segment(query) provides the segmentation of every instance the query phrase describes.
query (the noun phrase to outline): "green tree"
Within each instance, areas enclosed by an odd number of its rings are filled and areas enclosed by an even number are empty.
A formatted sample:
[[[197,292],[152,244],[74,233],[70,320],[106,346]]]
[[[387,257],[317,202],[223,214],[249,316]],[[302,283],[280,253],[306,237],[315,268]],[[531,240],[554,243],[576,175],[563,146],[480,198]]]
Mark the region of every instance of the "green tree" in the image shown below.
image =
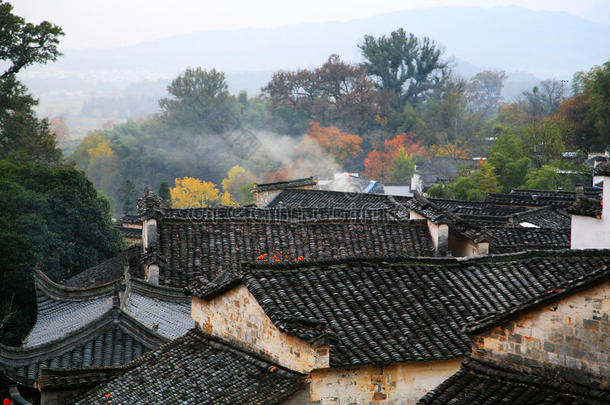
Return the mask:
[[[415,170],[415,156],[409,156],[406,152],[404,148],[401,148],[396,155],[392,159],[393,166],[392,170],[390,174],[390,180],[396,182],[405,182],[410,180]]]
[[[599,133],[600,139],[604,144],[610,144],[610,60],[601,66],[593,67],[587,74],[583,75],[583,91],[587,98],[587,102],[589,106],[589,118]]]
[[[17,80],[16,75],[24,68],[33,64],[55,61],[60,54],[57,48],[59,38],[64,32],[58,27],[46,21],[36,25],[27,22],[21,17],[12,14],[12,5],[8,3],[0,3],[0,60],[4,69],[0,77],[0,159],[8,158],[45,163],[58,163],[61,159],[61,152],[57,147],[54,136],[49,132],[47,120],[38,121],[33,112],[32,107],[38,103],[31,95],[27,93],[27,88]]]
[[[131,213],[135,211],[138,195],[136,191],[136,187],[134,183],[129,179],[125,179],[121,184],[119,191],[119,203],[121,207],[123,215]]]
[[[392,103],[395,109],[401,110],[407,102],[414,104],[421,100],[434,89],[448,76],[448,64],[441,60],[441,50],[434,41],[426,37],[420,39],[401,28],[389,34],[377,38],[369,35],[364,36],[364,42],[358,45],[365,60],[364,65],[368,73],[378,79],[380,88],[392,96]]]
[[[162,98],[159,102],[165,120],[177,126],[197,131],[209,132],[219,134],[232,130],[238,127],[240,123],[239,115],[240,109],[238,102],[229,92],[224,73],[212,69],[208,71],[199,67],[186,69],[185,73],[174,80],[168,87],[170,97]]]
[[[565,151],[565,146],[564,139],[569,139],[569,132],[572,128],[563,120],[549,117],[527,127],[524,131],[525,142],[528,148],[532,159],[537,163],[540,168],[544,162],[548,162],[561,158],[561,153]]]
[[[36,265],[52,279],[59,282],[88,268],[107,258],[116,255],[124,245],[121,237],[110,216],[108,202],[99,196],[91,183],[81,172],[71,168],[56,168],[30,163],[12,163],[0,160],[0,267],[0,296],[4,299],[14,295],[13,307],[17,310],[10,321],[11,328],[0,328],[0,340],[6,343],[19,344],[35,317],[35,295],[32,286],[32,270]],[[0,306],[6,306],[6,300]]]
[[[498,177],[498,181],[502,187],[504,192],[509,192],[512,188],[516,188],[522,185],[525,180],[526,175],[530,166],[530,160],[527,156],[522,140],[516,135],[508,133],[498,137],[492,146],[490,152],[489,164],[493,167],[494,171]]]
[[[526,181],[523,188],[530,189],[552,190],[556,189],[557,185],[557,168],[549,165],[545,165],[538,169],[531,169],[527,176]]]
[[[169,182],[167,181],[162,181],[160,184],[158,191],[158,195],[162,201],[167,207],[171,207],[171,198]]]

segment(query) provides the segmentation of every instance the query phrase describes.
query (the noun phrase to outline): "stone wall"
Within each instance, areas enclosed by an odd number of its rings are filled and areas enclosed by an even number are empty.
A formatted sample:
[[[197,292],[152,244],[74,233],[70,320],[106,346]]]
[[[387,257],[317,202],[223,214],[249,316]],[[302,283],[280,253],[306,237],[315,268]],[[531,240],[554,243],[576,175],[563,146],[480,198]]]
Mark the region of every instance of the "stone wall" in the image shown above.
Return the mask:
[[[610,382],[610,282],[606,280],[597,286],[573,294],[553,303],[527,313],[473,337],[473,355],[507,362],[525,368],[557,367],[581,372],[585,374],[603,377],[602,385]]]
[[[355,368],[336,368],[320,370],[314,370],[311,374],[311,382],[309,387],[311,404],[330,405],[369,404],[414,404],[424,395],[459,370],[462,358],[454,360],[404,363],[388,366],[366,366]]]
[[[245,286],[241,285],[228,292],[209,301],[193,297],[191,306],[192,316],[198,326],[205,332],[211,335],[216,336],[262,355],[274,362],[297,372],[308,373],[313,369],[329,367],[329,353],[328,346],[313,348],[308,342],[280,331],[267,316],[254,297]]]

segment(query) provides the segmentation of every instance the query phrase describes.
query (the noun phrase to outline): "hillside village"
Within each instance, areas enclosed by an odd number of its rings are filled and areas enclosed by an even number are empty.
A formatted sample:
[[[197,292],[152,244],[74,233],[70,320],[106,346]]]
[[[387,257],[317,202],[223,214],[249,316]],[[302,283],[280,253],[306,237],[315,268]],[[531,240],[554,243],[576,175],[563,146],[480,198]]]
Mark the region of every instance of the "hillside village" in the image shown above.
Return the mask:
[[[109,2],[66,0],[60,5],[0,0],[0,397],[3,405],[123,404],[486,405],[610,404],[610,63],[607,59],[610,6],[593,0],[549,6],[510,0],[507,7],[461,5],[431,8],[413,5],[381,15],[390,2],[379,0],[372,11],[355,1],[339,11],[327,4],[323,22],[275,26],[308,17],[299,4],[273,5],[245,2],[167,4],[154,0],[136,11],[128,1],[108,18]],[[230,22],[260,20],[260,27],[205,31]],[[73,50],[59,45],[62,37],[87,49]],[[118,41],[120,48],[97,49],[101,41]],[[353,11],[367,17],[343,21]],[[58,23],[37,20],[44,13]],[[110,28],[128,20],[117,32]]]
[[[411,197],[318,190],[311,179],[257,185],[253,192],[257,207],[170,209],[150,190],[138,202],[138,219],[129,221],[139,232],[139,241],[119,255],[58,285],[38,270],[35,274],[38,310],[36,323],[20,347],[0,346],[0,367],[4,378],[14,383],[13,398],[16,404],[35,393],[43,404],[80,403],[202,403],[325,404],[364,403],[392,404],[501,403],[509,398],[514,403],[606,404],[610,399],[608,388],[609,366],[610,263],[608,213],[610,171],[603,165],[597,172],[604,182],[603,189],[587,192],[545,192],[532,190],[490,195],[485,202],[431,199],[418,193]]]

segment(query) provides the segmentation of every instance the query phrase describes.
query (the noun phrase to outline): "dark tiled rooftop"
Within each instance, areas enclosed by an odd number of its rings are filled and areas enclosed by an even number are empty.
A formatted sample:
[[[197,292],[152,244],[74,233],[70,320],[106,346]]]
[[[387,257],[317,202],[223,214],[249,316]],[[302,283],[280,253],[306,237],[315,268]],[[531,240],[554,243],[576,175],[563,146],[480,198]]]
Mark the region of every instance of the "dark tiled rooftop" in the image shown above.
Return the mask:
[[[515,205],[533,207],[550,206],[556,208],[560,208],[565,209],[572,205],[576,199],[576,193],[574,192],[559,190],[518,190],[516,189],[507,194],[497,193],[488,193],[485,202],[503,205]],[[585,196],[591,198],[599,198],[600,192],[592,191],[585,192]]]
[[[583,196],[572,203],[566,210],[568,213],[576,215],[593,217],[596,218],[600,218],[602,214],[602,199],[590,198]]]
[[[123,276],[125,264],[129,265],[131,274],[135,276],[141,276],[139,273],[139,268],[142,246],[134,246],[121,252],[116,256],[106,260],[97,265],[86,270],[66,280],[63,284],[70,287],[79,287],[86,288],[96,286],[119,280]],[[141,236],[141,229],[138,234]]]
[[[277,327],[286,332],[312,342],[319,339],[328,339],[331,345],[331,366],[359,365],[456,358],[470,354],[471,342],[464,329],[470,325],[479,324],[492,318],[496,321],[575,288],[598,280],[610,274],[610,251],[569,251],[533,252],[468,259],[433,258],[367,259],[321,262],[297,265],[255,265],[245,272],[241,279]]]
[[[35,324],[21,347],[0,346],[0,370],[14,380],[30,386],[38,375],[40,366],[55,368],[95,368],[122,365],[169,340],[181,336],[195,325],[190,313],[190,299],[179,289],[155,286],[136,280],[104,284],[100,286],[85,288],[68,287],[54,283],[38,270],[35,277],[38,306],[38,316]]]
[[[516,405],[544,405],[551,404],[574,405],[606,405],[610,403],[610,391],[555,380],[551,374],[545,376],[527,375],[517,370],[507,368],[492,362],[485,362],[473,359],[468,359],[463,362],[460,370],[422,398],[417,404],[424,405],[443,405],[447,404],[464,405],[478,404],[483,405],[509,404]]]
[[[303,208],[357,208],[361,209],[376,208],[405,209],[406,204],[411,197],[392,196],[381,194],[347,193],[349,192],[317,190],[295,189],[287,189],[278,194],[268,205],[269,208],[277,208],[281,207],[292,208],[298,207]]]
[[[243,215],[229,215],[226,210],[216,209],[204,211],[195,219],[188,219],[185,213],[173,210],[159,222],[160,244],[158,249],[167,262],[160,267],[160,283],[165,285],[190,287],[197,291],[200,287],[213,289],[235,280],[242,262],[294,262],[303,260],[337,259],[364,255],[431,256],[434,250],[426,222],[419,220],[397,219],[392,212],[385,210],[297,209],[242,209]]]
[[[487,227],[485,230],[491,237],[489,250],[491,254],[517,252],[527,250],[558,249],[570,249],[570,228],[557,229],[518,227]]]
[[[571,227],[571,221],[570,216],[566,211],[549,207],[541,207],[514,214],[511,218],[511,222],[516,226],[522,222],[527,222],[542,228],[564,229]]]
[[[120,404],[155,404],[159,403],[186,404],[273,404],[281,403],[304,387],[304,376],[288,370],[254,355],[243,351],[194,329],[184,336],[173,341],[139,359],[135,368],[85,394],[78,404],[106,404],[110,402]]]
[[[275,190],[295,187],[312,186],[316,185],[317,181],[311,177],[306,178],[298,179],[269,183],[264,183],[256,184],[253,191],[260,191]]]

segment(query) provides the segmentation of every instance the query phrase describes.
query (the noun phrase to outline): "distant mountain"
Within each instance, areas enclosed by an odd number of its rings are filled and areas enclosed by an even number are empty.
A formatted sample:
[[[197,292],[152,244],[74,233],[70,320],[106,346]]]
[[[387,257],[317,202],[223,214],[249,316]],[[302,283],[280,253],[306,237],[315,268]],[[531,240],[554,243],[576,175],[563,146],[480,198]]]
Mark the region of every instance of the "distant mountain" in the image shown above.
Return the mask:
[[[490,8],[448,7],[401,11],[345,22],[289,25],[270,29],[259,28],[191,33],[143,43],[133,46],[112,49],[64,50],[64,57],[54,64],[38,68],[30,68],[22,77],[44,104],[46,95],[58,96],[69,91],[82,97],[90,96],[117,96],[131,83],[147,80],[172,79],[189,66],[213,67],[228,73],[229,84],[232,90],[246,89],[251,94],[265,84],[272,72],[281,69],[311,68],[320,65],[333,53],[339,54],[346,60],[356,62],[361,60],[357,44],[361,42],[365,34],[381,35],[401,27],[420,36],[429,36],[445,48],[445,55],[455,61],[455,69],[460,75],[468,77],[485,68],[503,69],[509,72],[528,72],[524,75],[512,74],[518,83],[527,83],[527,87],[538,78],[551,78],[570,79],[574,71],[587,69],[610,58],[610,25],[595,23],[564,12],[536,11],[511,6]],[[511,93],[519,94],[518,84]]]
[[[444,46],[448,55],[454,55],[477,66],[526,71],[538,75],[553,75],[565,76],[603,62],[610,57],[610,26],[591,22],[564,12],[536,11],[511,6],[494,8],[454,7],[432,8],[389,13],[369,18],[344,22],[289,25],[273,29],[255,28],[225,31],[210,31],[181,35],[128,47],[110,49],[66,50],[63,58],[53,66],[57,69],[82,72],[100,70],[111,70],[173,74],[182,71],[185,67],[198,65],[236,72],[260,71],[317,66],[332,53],[340,54],[349,60],[359,60],[358,44],[365,34],[384,34],[401,27],[416,34],[429,36]]]

